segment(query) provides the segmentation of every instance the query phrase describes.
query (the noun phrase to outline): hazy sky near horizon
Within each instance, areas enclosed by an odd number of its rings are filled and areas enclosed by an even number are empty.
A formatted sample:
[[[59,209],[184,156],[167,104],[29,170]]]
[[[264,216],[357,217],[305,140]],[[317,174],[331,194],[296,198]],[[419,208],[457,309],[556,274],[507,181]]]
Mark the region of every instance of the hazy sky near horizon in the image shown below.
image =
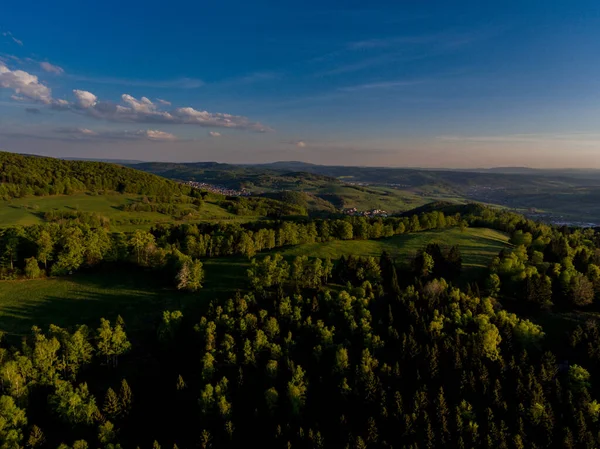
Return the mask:
[[[322,164],[466,168],[508,166],[600,168],[600,2],[588,0],[547,2],[526,0],[499,2],[398,1],[212,2],[116,1],[90,2],[53,0],[3,4],[0,19],[0,150],[55,156],[173,161],[211,161],[243,163],[295,160]]]

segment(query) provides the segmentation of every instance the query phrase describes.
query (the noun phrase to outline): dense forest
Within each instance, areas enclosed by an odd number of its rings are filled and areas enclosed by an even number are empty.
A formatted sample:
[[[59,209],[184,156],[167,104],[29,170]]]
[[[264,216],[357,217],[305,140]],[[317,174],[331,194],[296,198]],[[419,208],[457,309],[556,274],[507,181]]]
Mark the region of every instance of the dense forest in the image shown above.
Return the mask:
[[[75,192],[88,191],[98,192],[107,191],[153,195],[169,195],[188,194],[191,189],[161,177],[118,165],[100,162],[82,161],[69,161],[47,157],[27,156],[5,152],[0,152],[0,198],[6,199],[31,195],[46,196],[44,195],[71,194]]]
[[[226,301],[213,301],[202,315],[187,315],[186,310],[166,310],[152,332],[132,337],[122,319],[100,320],[96,326],[35,328],[20,344],[5,339],[0,350],[0,441],[5,448],[172,447],[302,447],[381,448],[484,447],[488,448],[597,447],[600,442],[600,390],[594,379],[600,374],[600,329],[594,319],[549,334],[535,320],[545,310],[572,311],[594,308],[600,295],[600,235],[598,231],[550,227],[516,215],[479,206],[468,206],[458,215],[446,216],[437,210],[401,218],[253,222],[242,225],[160,225],[148,232],[114,233],[101,224],[57,223],[3,230],[1,240],[3,273],[30,277],[65,274],[81,268],[113,263],[140,265],[153,269],[176,289],[200,290],[204,280],[201,258],[239,254],[251,258],[245,289]],[[494,259],[484,279],[463,284],[460,248],[428,244],[408,265],[383,253],[380,258],[352,256],[335,261],[304,257],[288,260],[275,253],[264,257],[255,255],[262,250],[309,241],[374,238],[447,226],[489,227],[510,233],[513,246]]]

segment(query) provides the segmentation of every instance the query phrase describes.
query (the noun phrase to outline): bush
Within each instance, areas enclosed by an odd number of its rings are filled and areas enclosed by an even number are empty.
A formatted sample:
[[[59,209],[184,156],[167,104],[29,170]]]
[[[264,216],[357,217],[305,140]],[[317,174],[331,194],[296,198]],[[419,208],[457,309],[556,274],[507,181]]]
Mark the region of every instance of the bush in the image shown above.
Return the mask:
[[[34,256],[25,260],[26,263],[25,268],[25,275],[30,279],[35,279],[40,277],[42,273],[37,260]]]

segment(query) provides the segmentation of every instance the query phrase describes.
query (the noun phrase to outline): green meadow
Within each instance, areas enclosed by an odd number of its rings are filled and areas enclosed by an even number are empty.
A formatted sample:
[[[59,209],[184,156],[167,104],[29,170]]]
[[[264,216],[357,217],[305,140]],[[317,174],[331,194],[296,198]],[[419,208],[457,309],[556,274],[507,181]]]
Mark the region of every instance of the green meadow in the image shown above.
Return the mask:
[[[111,220],[111,229],[117,231],[128,231],[140,228],[149,228],[155,223],[176,221],[173,217],[156,212],[131,212],[120,210],[121,206],[138,201],[141,195],[122,194],[92,195],[81,193],[82,194],[20,198],[7,201],[0,201],[0,226],[19,225],[29,225],[41,223],[45,212],[61,210],[76,210],[103,215]],[[205,202],[199,214],[192,221],[198,221],[241,220],[237,216],[212,203]],[[135,225],[129,224],[129,220],[141,220],[148,223]]]
[[[113,320],[119,315],[124,318],[130,330],[142,329],[155,324],[163,310],[192,309],[208,304],[210,299],[227,297],[245,286],[247,261],[232,259],[216,259],[205,261],[204,265],[206,278],[203,289],[196,293],[187,293],[164,287],[165,281],[156,278],[155,272],[134,267],[127,267],[119,270],[84,272],[65,277],[28,280],[0,281],[0,330],[11,336],[24,335],[35,325],[45,328],[51,324],[66,326],[81,324],[97,326],[100,316]]]
[[[303,256],[337,259],[343,256],[353,255],[372,256],[379,257],[384,250],[393,257],[405,262],[415,256],[418,251],[430,243],[438,243],[443,247],[447,246],[458,245],[462,254],[464,267],[481,268],[486,267],[492,258],[508,245],[508,236],[500,232],[484,228],[468,228],[463,232],[456,228],[437,230],[406,234],[375,240],[359,240],[337,241],[301,245],[285,248],[281,251],[276,251],[290,257]]]

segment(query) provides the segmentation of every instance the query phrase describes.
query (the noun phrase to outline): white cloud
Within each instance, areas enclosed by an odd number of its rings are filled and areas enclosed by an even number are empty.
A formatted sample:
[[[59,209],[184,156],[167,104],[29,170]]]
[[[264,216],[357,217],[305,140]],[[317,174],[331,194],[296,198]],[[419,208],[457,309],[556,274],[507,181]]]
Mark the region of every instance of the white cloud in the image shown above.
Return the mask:
[[[97,135],[97,132],[94,131],[86,128],[79,128],[79,130],[82,134],[87,135]]]
[[[258,122],[251,121],[246,117],[222,113],[215,113],[197,110],[191,107],[176,108],[170,111],[159,110],[158,104],[154,103],[146,97],[136,98],[126,93],[121,96],[122,104],[101,101],[92,92],[74,89],[75,102],[70,102],[63,99],[53,99],[49,88],[40,82],[37,77],[21,70],[12,71],[0,62],[0,88],[10,89],[15,92],[11,99],[18,101],[34,101],[48,104],[53,110],[72,111],[96,119],[122,123],[144,123],[185,124],[203,127],[228,128],[261,132],[269,132],[270,128]],[[166,100],[156,100],[162,105],[167,105]]]
[[[135,112],[149,113],[153,113],[156,109],[156,105],[155,105],[146,97],[142,97],[138,100],[132,96],[124,93],[121,97],[124,103],[128,104]]]
[[[44,71],[55,74],[60,75],[64,73],[64,69],[56,65],[54,65],[48,62],[40,62],[40,66]]]
[[[72,109],[93,118],[124,123],[152,123],[175,124],[186,124],[204,127],[230,128],[260,132],[267,132],[271,129],[257,122],[253,122],[245,117],[222,113],[211,113],[207,111],[200,111],[190,107],[177,108],[170,111],[162,111],[158,109],[157,105],[144,96],[139,100],[132,96],[127,94],[122,95],[122,100],[125,105],[99,101],[95,95],[87,91],[73,90],[77,100]],[[54,107],[58,109],[64,109],[63,105]]]
[[[14,91],[19,101],[24,99],[36,101],[48,104],[51,102],[51,90],[46,86],[39,82],[38,77],[20,70],[11,71],[4,64],[0,63],[0,88],[10,89]]]
[[[300,148],[304,148],[306,147],[306,143],[303,141],[298,141],[297,143],[296,141],[296,146]]]
[[[76,98],[76,105],[81,108],[85,109],[93,107],[97,104],[97,97],[93,94],[91,92],[79,90],[72,90]]]
[[[172,103],[166,100],[157,98],[156,101],[161,104],[166,106],[170,106],[171,104]]]
[[[176,136],[170,133],[165,132],[157,130],[147,130],[142,132],[142,135],[144,135],[150,139],[153,140],[177,140]]]
[[[215,137],[221,137],[221,133],[213,131],[210,131],[209,134],[210,136]]]

